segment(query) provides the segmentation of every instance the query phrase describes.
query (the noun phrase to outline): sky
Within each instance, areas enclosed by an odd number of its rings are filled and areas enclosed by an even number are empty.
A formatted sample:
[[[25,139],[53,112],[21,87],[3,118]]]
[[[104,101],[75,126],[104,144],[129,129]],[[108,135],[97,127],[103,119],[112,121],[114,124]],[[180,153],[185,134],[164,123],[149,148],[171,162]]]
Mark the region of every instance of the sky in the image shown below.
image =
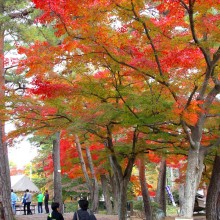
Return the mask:
[[[12,162],[16,164],[17,168],[22,168],[26,166],[36,155],[37,157],[37,151],[36,146],[31,146],[31,144],[25,139],[21,141],[20,141],[13,146],[8,148],[9,162],[11,161]]]
[[[24,168],[36,155],[37,157],[37,150],[36,146],[31,146],[30,142],[26,139],[28,139],[28,135],[27,137],[19,138],[15,140],[12,147],[11,145],[8,149],[8,152],[9,162],[12,162],[16,164],[17,168]],[[7,133],[12,130],[14,129],[14,128],[13,124],[6,124],[5,128],[6,132]]]

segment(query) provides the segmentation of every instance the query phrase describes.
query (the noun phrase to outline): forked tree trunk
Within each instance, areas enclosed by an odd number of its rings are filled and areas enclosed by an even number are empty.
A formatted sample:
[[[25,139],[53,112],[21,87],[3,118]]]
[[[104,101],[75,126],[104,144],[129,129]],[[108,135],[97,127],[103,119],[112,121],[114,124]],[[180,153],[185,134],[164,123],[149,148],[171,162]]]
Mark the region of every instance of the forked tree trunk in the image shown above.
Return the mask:
[[[106,210],[107,210],[107,214],[110,214],[108,215],[112,214],[112,204],[110,198],[110,193],[108,180],[106,176],[107,175],[101,175],[101,180],[103,193],[105,202]]]
[[[220,190],[220,156],[217,156],[216,154],[213,167],[212,174],[210,182],[208,189],[207,195],[206,206],[206,219],[209,220],[215,220],[219,219],[220,216],[218,216],[218,205]]]
[[[95,173],[95,171],[92,159],[91,154],[89,147],[86,147],[86,154],[89,164],[90,172],[91,170],[92,182],[91,180],[92,186],[91,185],[92,189],[91,193],[92,202],[92,206],[91,208],[94,213],[98,213],[99,201],[99,188],[97,179]]]
[[[64,210],[63,209],[62,191],[61,173],[60,156],[60,134],[58,131],[56,134],[56,140],[53,141],[53,155],[54,173],[54,200],[55,202],[59,202],[60,206],[60,211],[62,214]]]
[[[188,155],[187,168],[185,185],[184,192],[184,199],[182,209],[180,212],[180,215],[188,218],[192,218],[195,201],[195,197],[201,177],[204,166],[203,164],[205,152],[203,148],[201,148],[200,143],[198,140],[196,143],[195,141],[195,146],[190,148]]]
[[[81,166],[86,182],[86,184],[91,196],[91,202],[92,202],[91,206],[91,210],[94,212],[96,212],[98,208],[98,186],[97,181],[94,174],[94,182],[92,182],[88,174],[86,165],[84,159],[81,146],[78,135],[75,135],[75,141],[78,154],[80,161]],[[94,172],[94,168],[93,171],[91,172]],[[96,191],[95,193],[93,192]],[[91,167],[90,168],[91,170]]]
[[[113,155],[110,156],[111,165],[116,175],[115,176],[117,182],[116,186],[118,195],[118,216],[119,220],[126,220],[127,212],[127,190],[128,184],[130,180],[132,169],[134,162],[134,158],[130,159],[129,161],[125,172],[126,174],[124,175],[120,166],[117,161],[116,157]]]
[[[8,153],[7,146],[4,140],[5,138],[4,128],[4,124],[1,120],[0,123],[0,209],[1,219],[9,220],[13,220],[13,215],[11,207],[10,196],[10,191],[11,193],[10,186],[11,188],[10,179],[10,175],[8,157]],[[5,83],[4,76],[4,32],[1,28],[4,25],[0,24],[0,99],[1,103],[4,99],[4,87]],[[3,14],[4,11],[3,4],[4,1],[0,0],[0,14]],[[4,105],[4,102],[0,104]]]
[[[145,167],[144,158],[140,158],[139,161],[139,179],[141,187],[141,189],[143,200],[144,207],[145,219],[148,220],[152,220],[152,210],[150,200],[150,198],[147,185],[145,174]]]
[[[164,158],[162,158],[160,165],[160,167],[158,179],[157,188],[156,197],[156,201],[159,205],[159,206],[163,211],[166,216],[166,188],[165,190],[166,184],[166,159]]]

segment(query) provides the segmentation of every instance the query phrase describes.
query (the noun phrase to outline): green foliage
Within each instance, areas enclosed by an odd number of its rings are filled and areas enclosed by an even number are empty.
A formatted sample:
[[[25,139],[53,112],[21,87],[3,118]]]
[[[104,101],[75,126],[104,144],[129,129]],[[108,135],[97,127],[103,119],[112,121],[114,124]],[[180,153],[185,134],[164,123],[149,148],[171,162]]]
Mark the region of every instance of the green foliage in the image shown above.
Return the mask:
[[[72,201],[70,202],[65,202],[64,205],[65,211],[66,213],[75,212],[78,208],[78,202],[76,201]]]
[[[137,201],[136,200],[132,201],[133,203],[133,209],[135,210],[142,211],[143,209],[143,201]]]

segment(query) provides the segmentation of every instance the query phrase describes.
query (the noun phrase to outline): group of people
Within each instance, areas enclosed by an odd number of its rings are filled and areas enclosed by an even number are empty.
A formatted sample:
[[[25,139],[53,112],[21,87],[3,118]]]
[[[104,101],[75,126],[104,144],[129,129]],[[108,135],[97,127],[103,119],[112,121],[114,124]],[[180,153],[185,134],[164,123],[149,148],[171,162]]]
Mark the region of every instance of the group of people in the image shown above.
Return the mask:
[[[75,212],[73,218],[73,220],[96,220],[96,218],[94,214],[88,209],[89,203],[86,199],[81,199],[78,201],[79,207],[80,209]],[[44,194],[40,193],[37,195],[38,205],[38,213],[43,213],[43,209],[42,207],[44,201],[45,209],[46,213],[49,213],[48,200],[49,202],[49,194],[47,189]],[[24,194],[23,198],[22,203],[24,206],[24,215],[32,215],[32,212],[30,207],[32,200],[32,195],[29,191],[28,189],[27,189]],[[51,205],[52,213],[48,214],[47,220],[64,220],[64,219],[63,215],[59,212],[59,203],[55,202],[54,201]],[[12,208],[14,215],[16,212],[16,206],[17,196],[13,191],[13,189],[11,189],[11,202]]]
[[[49,208],[48,204],[49,200],[49,194],[47,189],[44,194],[40,193],[37,195],[38,205],[38,213],[43,213],[43,203],[44,201],[45,209],[46,213],[49,213]],[[24,215],[32,215],[31,206],[32,199],[32,195],[27,188],[22,198],[22,203],[24,207]],[[16,214],[16,203],[18,199],[16,194],[14,192],[12,188],[11,190],[11,205],[13,213],[14,214]]]
[[[79,207],[80,209],[75,212],[73,218],[73,220],[97,220],[94,214],[88,209],[89,203],[87,200],[83,199],[82,199],[78,201]],[[55,202],[51,204],[52,213],[48,215],[47,220],[64,220],[64,219],[63,215],[59,212],[59,203]]]

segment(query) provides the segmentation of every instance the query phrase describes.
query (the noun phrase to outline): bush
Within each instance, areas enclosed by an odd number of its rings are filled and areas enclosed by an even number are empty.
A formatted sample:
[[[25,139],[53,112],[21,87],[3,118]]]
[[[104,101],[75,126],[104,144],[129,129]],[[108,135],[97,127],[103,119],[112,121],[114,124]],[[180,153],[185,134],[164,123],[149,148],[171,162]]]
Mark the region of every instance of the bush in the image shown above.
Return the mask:
[[[143,209],[143,201],[132,201],[133,203],[133,209],[135,210],[142,211]]]

